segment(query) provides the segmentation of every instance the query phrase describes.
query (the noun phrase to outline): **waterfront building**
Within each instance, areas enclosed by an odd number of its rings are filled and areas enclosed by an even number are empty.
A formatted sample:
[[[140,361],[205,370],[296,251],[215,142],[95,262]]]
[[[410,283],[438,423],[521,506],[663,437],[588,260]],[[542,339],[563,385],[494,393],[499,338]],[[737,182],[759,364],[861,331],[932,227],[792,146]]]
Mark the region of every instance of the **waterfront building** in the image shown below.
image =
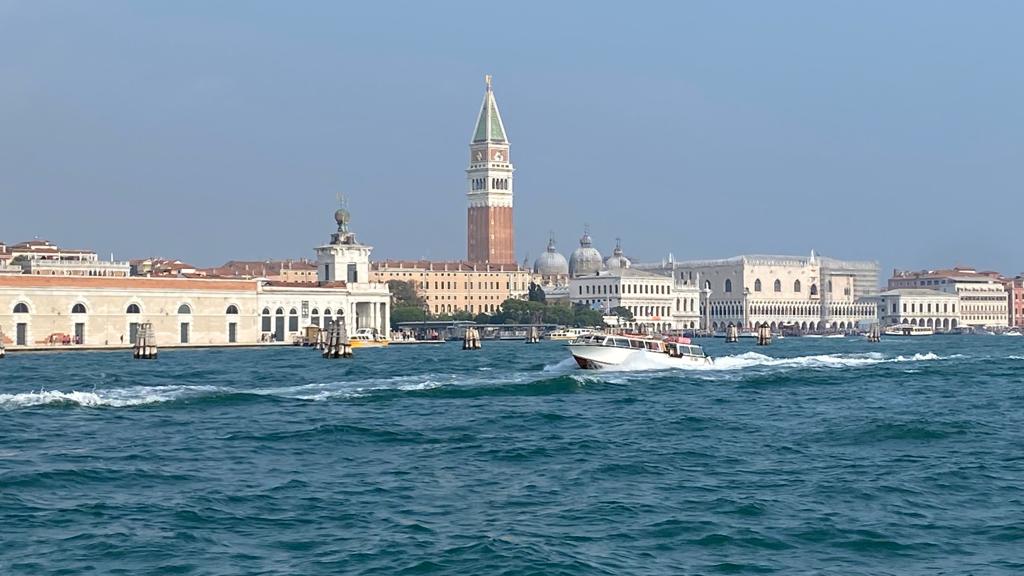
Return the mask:
[[[383,283],[393,280],[413,283],[417,292],[424,300],[427,311],[435,315],[465,312],[473,314],[497,312],[506,299],[527,299],[531,279],[531,272],[516,265],[479,264],[457,261],[451,262],[386,260],[373,263],[371,270],[373,281]]]
[[[1024,275],[1019,275],[1011,279],[1006,279],[1006,286],[1008,294],[1009,302],[1010,325],[1019,328],[1024,328]]]
[[[606,270],[600,270],[592,274],[572,277],[569,283],[569,299],[572,304],[584,305],[608,313],[616,307],[625,307],[633,316],[633,322],[623,322],[622,326],[628,329],[638,329],[642,328],[659,331],[697,329],[700,321],[698,288],[694,285],[677,282],[673,277],[625,267],[618,267]]]
[[[102,261],[94,251],[62,248],[46,240],[35,239],[10,246],[4,246],[3,258],[8,261],[8,267],[19,266],[24,274],[55,276],[125,277],[130,276],[130,266],[128,262]]]
[[[913,288],[923,288],[941,291],[956,295],[959,299],[959,307],[962,326],[985,328],[992,327],[1006,327],[1010,325],[1012,287],[1009,294],[1004,278],[996,272],[979,272],[972,268],[956,267],[949,269],[912,271],[895,270],[888,282],[889,289]]]
[[[959,298],[954,294],[937,290],[920,288],[900,288],[883,292],[878,295],[878,316],[880,325],[884,328],[895,325],[903,325],[924,326],[939,331],[946,331],[959,328],[961,322]]]
[[[842,331],[862,328],[876,319],[876,304],[872,296],[877,290],[864,285],[865,278],[877,277],[877,264],[872,262],[854,262],[820,258],[812,252],[809,257],[773,255],[745,255],[719,260],[667,261],[655,264],[633,264],[633,269],[642,269],[674,277],[678,284],[698,286],[701,291],[702,328],[720,332],[731,325],[750,331],[757,325],[768,324],[773,330],[790,329],[806,332]]]
[[[514,249],[513,218],[513,178],[514,168],[510,158],[510,146],[492,88],[491,77],[485,76],[486,89],[470,144],[470,158],[467,170],[467,261],[472,264],[514,265],[516,261]]]
[[[318,278],[317,265],[305,259],[284,259],[282,260],[250,261],[231,260],[221,266],[202,270],[205,275],[213,277],[245,279],[262,278],[276,282],[287,283],[303,283],[316,282]]]
[[[24,274],[0,277],[0,327],[11,350],[24,346],[112,346],[132,344],[142,322],[152,323],[159,346],[216,346],[290,341],[308,326],[326,326],[327,320],[343,321],[350,334],[361,328],[370,328],[387,335],[390,318],[390,294],[386,285],[370,281],[367,271],[371,247],[359,244],[347,230],[347,217],[344,229],[340,220],[338,233],[332,235],[331,242],[316,249],[323,273],[314,283],[283,283],[260,279],[246,280],[212,278],[156,277],[45,276]]]
[[[201,270],[194,266],[176,259],[156,258],[148,258],[144,259],[129,260],[132,276],[161,277],[202,277],[207,275],[206,271]]]

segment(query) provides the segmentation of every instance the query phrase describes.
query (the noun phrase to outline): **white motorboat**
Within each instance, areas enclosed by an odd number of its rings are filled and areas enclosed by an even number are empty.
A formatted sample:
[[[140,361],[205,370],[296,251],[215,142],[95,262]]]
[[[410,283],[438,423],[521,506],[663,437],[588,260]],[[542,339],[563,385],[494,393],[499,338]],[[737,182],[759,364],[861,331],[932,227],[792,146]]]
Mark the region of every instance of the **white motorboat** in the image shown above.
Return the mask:
[[[927,336],[934,335],[934,329],[929,327],[909,324],[899,324],[888,327],[884,330],[883,335],[888,336]]]
[[[705,354],[701,347],[692,343],[688,338],[677,338],[673,340],[664,340],[629,334],[604,334],[597,333],[579,337],[569,344],[570,352],[581,369],[597,369],[634,363],[662,368],[680,368],[708,366],[714,361]]]
[[[562,329],[555,330],[545,335],[545,338],[553,340],[565,340],[572,341],[582,336],[590,334],[594,332],[594,330],[589,328],[560,328]]]
[[[357,332],[349,337],[349,343],[352,348],[368,348],[385,347],[389,345],[389,340],[378,334],[376,330],[371,328],[359,328]]]

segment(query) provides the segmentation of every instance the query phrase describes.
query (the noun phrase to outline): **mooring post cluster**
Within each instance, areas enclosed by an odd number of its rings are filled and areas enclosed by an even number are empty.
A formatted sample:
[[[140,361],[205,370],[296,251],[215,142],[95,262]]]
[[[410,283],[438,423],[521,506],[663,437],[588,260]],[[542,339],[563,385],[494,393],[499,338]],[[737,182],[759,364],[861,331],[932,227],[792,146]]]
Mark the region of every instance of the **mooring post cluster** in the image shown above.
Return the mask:
[[[757,345],[762,346],[770,345],[772,342],[772,334],[770,326],[767,324],[761,324],[757,330]]]
[[[477,350],[481,349],[480,335],[478,329],[474,327],[466,327],[463,342],[463,350]]]
[[[158,351],[154,329],[151,322],[140,323],[136,337],[136,341],[133,346],[133,358],[149,360],[158,358]]]
[[[349,340],[344,322],[338,320],[330,323],[327,338],[323,355],[324,358],[350,358],[353,356],[351,344]]]

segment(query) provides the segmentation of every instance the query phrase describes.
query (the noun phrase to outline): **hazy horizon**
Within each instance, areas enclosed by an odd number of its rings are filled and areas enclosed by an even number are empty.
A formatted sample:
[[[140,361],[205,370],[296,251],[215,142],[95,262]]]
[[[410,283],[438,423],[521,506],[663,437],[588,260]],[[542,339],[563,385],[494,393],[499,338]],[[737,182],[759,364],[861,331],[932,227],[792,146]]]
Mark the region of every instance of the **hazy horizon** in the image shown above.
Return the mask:
[[[561,253],[569,255],[587,224],[598,249],[607,256],[620,236],[626,254],[639,260],[723,258],[745,253],[810,254],[879,262],[883,279],[893,267],[915,269],[967,265],[1013,275],[1024,271],[1018,247],[1024,201],[1024,79],[1019,64],[1024,6],[1013,2],[826,5],[809,1],[737,6],[713,3],[616,5],[527,3],[492,8],[478,3],[345,5],[330,3],[55,3],[0,1],[0,241],[14,243],[38,236],[71,248],[89,248],[121,259],[161,256],[210,267],[231,259],[308,258],[332,233],[336,194],[345,193],[359,240],[374,246],[374,259],[464,259],[467,146],[484,89],[483,74],[492,74],[515,165],[515,227],[517,260],[539,256],[553,230]]]

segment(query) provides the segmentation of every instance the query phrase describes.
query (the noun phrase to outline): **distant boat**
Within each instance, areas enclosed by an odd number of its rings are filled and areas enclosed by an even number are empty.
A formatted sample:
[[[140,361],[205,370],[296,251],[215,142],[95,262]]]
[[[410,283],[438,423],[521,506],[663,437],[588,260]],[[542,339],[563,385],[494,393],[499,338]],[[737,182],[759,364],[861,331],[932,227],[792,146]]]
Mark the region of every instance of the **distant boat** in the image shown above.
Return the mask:
[[[886,328],[883,333],[886,336],[929,336],[935,334],[933,328],[908,324],[898,324]]]

